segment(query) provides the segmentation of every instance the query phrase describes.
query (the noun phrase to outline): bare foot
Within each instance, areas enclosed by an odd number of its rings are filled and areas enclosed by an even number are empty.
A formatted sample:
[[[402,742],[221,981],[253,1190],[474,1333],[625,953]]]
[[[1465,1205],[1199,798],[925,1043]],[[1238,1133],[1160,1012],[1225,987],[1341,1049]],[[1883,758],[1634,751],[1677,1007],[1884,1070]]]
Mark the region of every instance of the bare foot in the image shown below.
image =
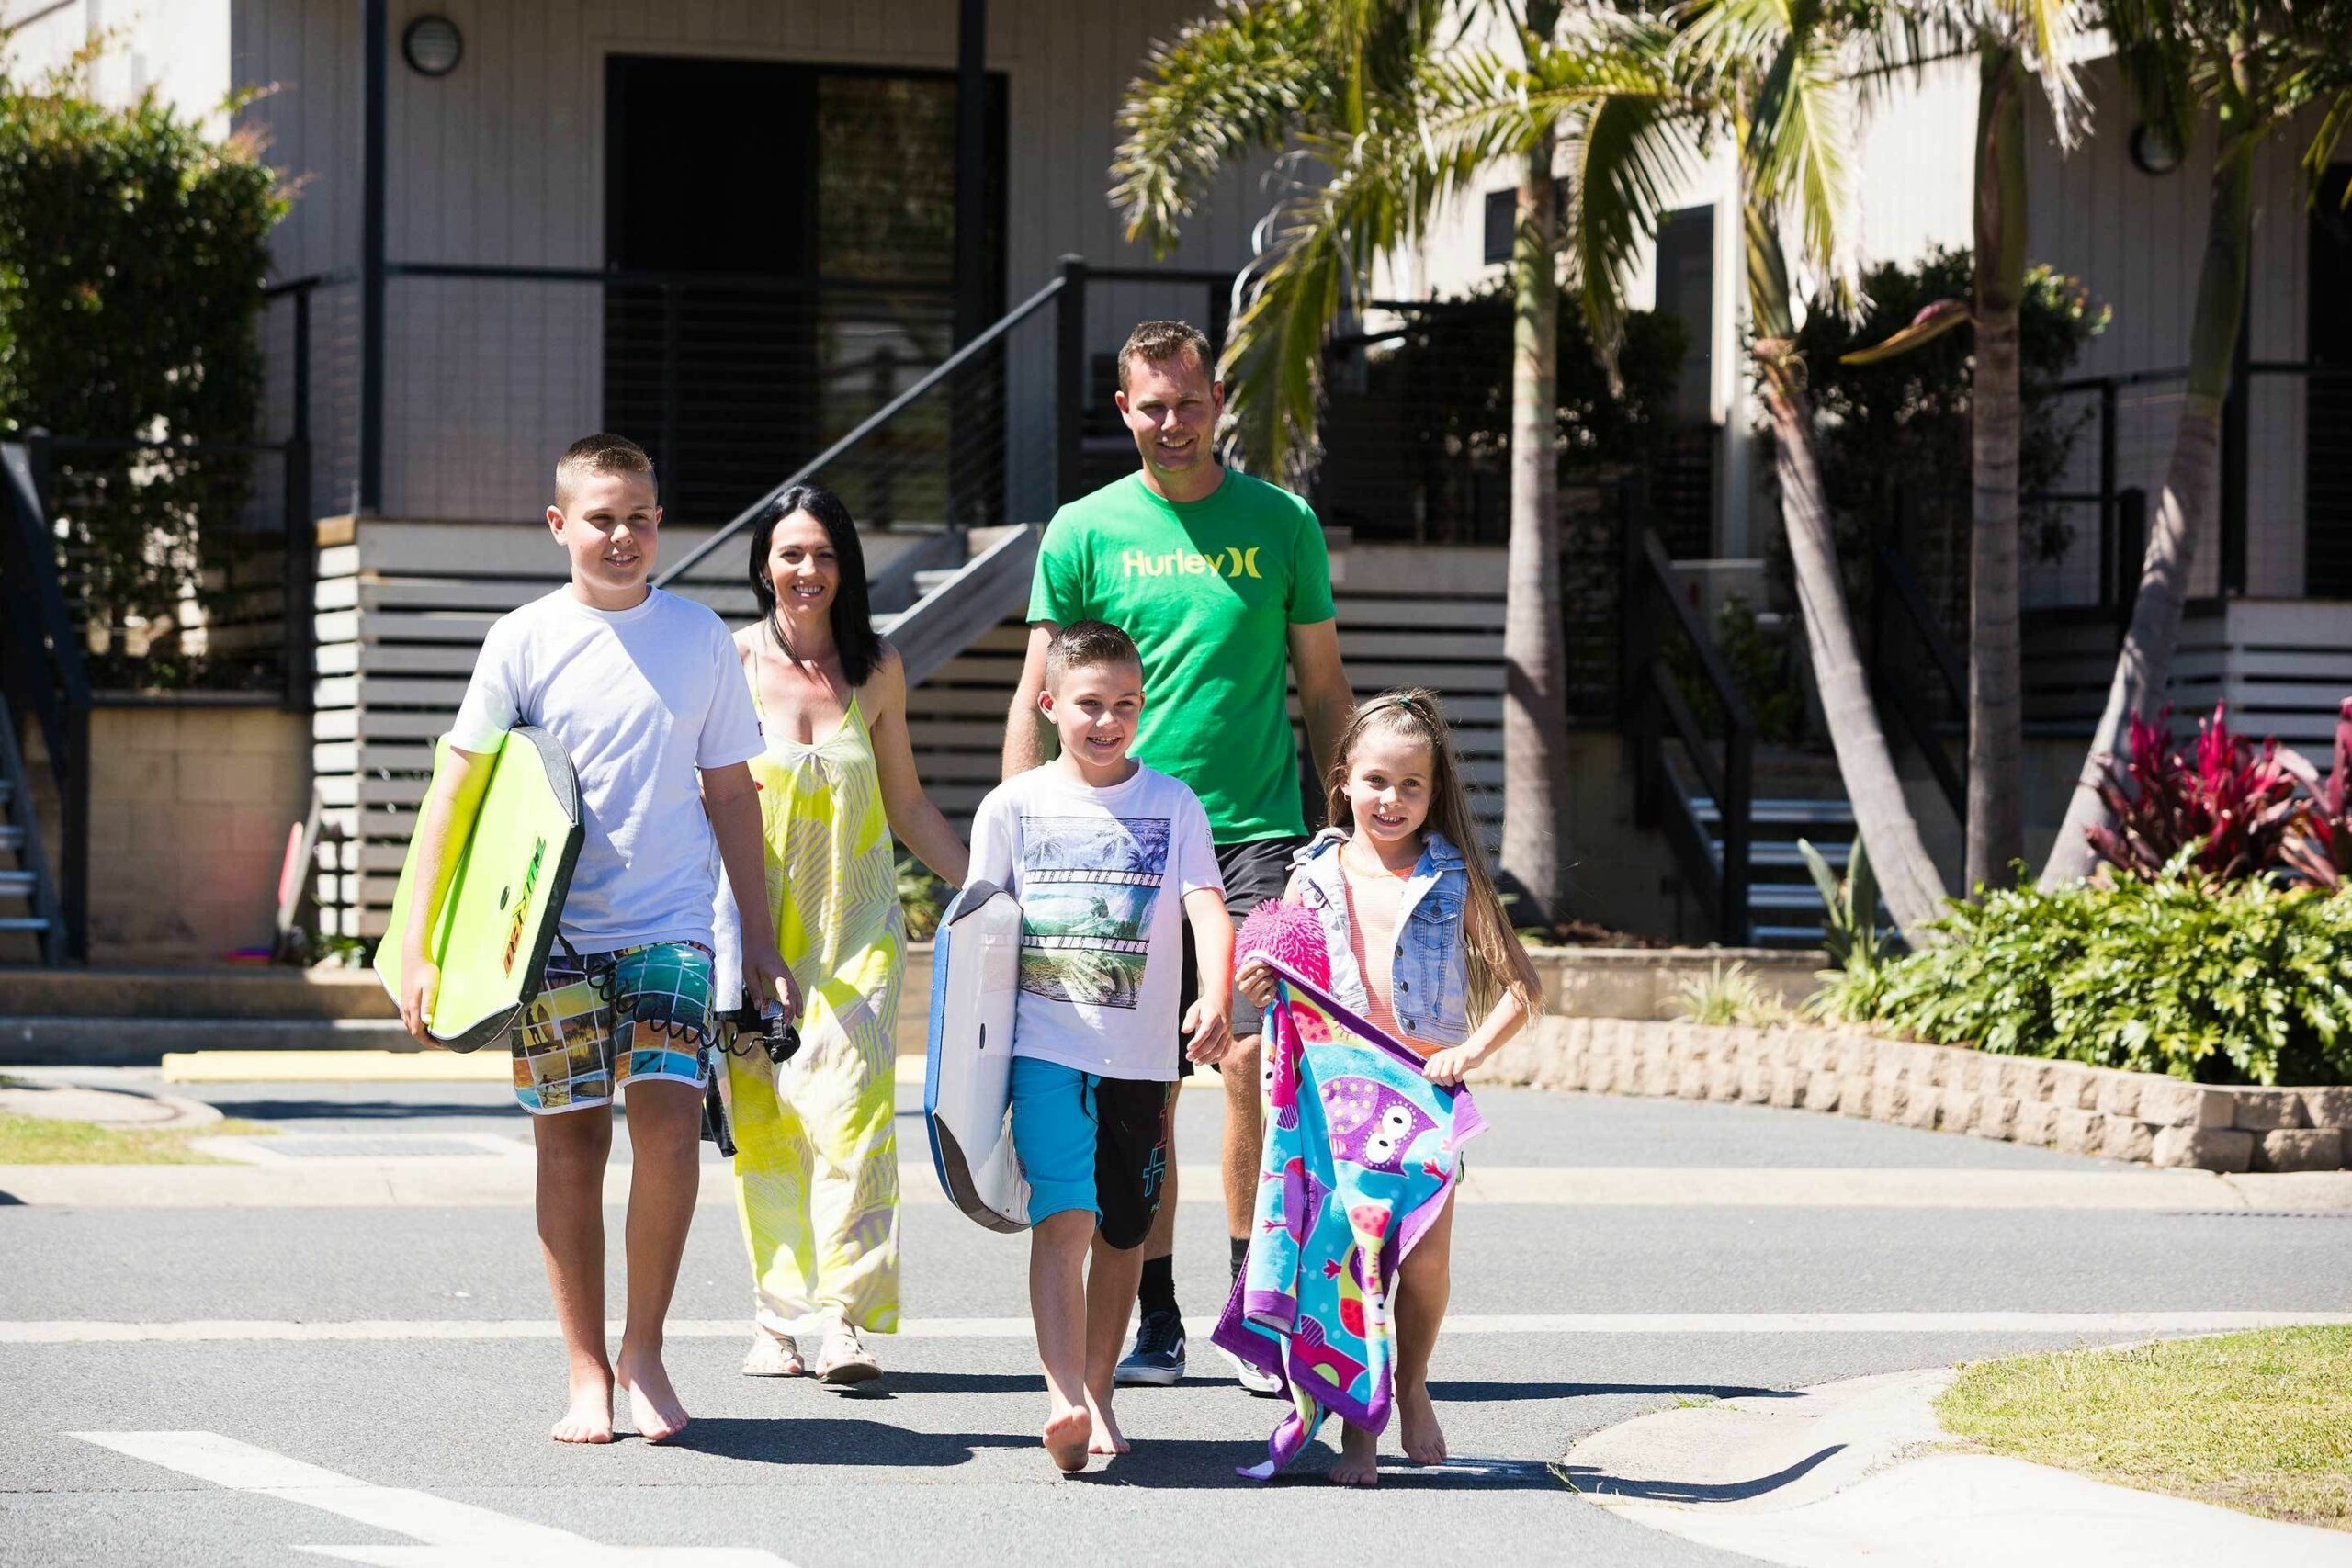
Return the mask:
[[[1376,1436],[1351,1425],[1343,1425],[1340,1459],[1328,1472],[1329,1480],[1337,1484],[1351,1486],[1372,1487],[1377,1484]]]
[[[610,1371],[601,1368],[575,1371],[571,1377],[567,1411],[549,1429],[552,1440],[568,1443],[604,1444],[613,1441],[612,1393],[613,1386]]]
[[[1449,1455],[1445,1438],[1425,1384],[1408,1388],[1400,1384],[1396,1391],[1401,1438],[1407,1461],[1418,1465],[1440,1465],[1445,1463]]]
[[[1045,1448],[1057,1468],[1067,1474],[1084,1471],[1092,1427],[1091,1414],[1082,1406],[1071,1405],[1057,1409],[1044,1427],[1042,1438]]]
[[[1114,1417],[1110,1400],[1098,1398],[1090,1392],[1087,1402],[1093,1430],[1087,1451],[1098,1455],[1125,1454],[1132,1451],[1132,1445],[1124,1437]]]
[[[689,1418],[673,1387],[658,1354],[644,1354],[624,1348],[616,1363],[616,1384],[628,1394],[634,1427],[646,1441],[659,1443],[674,1436],[687,1426]]]

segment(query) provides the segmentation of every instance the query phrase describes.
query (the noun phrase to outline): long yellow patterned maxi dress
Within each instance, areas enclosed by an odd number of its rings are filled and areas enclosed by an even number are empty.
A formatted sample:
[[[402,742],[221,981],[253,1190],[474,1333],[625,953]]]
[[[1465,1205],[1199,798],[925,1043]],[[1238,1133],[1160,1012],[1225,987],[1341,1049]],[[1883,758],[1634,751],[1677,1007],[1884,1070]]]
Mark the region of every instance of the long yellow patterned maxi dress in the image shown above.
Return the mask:
[[[749,765],[760,787],[768,896],[782,953],[803,987],[802,1048],[790,1062],[774,1068],[760,1052],[727,1056],[739,1205],[755,1280],[760,1324],[773,1333],[788,1333],[796,1320],[832,1314],[861,1331],[891,1332],[897,1325],[899,1190],[895,1138],[895,1027],[906,953],[903,918],[896,894],[896,860],[869,734],[854,695],[839,729],[821,743],[803,744],[770,733],[767,750]]]

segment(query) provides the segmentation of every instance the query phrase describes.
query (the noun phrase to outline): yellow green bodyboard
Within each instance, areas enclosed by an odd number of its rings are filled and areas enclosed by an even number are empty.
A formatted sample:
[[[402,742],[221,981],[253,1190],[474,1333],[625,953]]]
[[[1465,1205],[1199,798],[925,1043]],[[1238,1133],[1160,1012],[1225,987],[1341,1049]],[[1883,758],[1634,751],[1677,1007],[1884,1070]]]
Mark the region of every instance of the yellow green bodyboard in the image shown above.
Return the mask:
[[[471,820],[452,823],[464,846],[426,951],[439,970],[439,986],[425,1032],[438,1043],[465,1052],[502,1039],[537,992],[582,840],[581,798],[575,772],[565,751],[545,730],[526,725],[508,731],[491,758],[492,775]],[[399,998],[401,938],[423,873],[413,838],[374,965],[388,992]],[[446,738],[435,745],[435,777],[449,763]]]

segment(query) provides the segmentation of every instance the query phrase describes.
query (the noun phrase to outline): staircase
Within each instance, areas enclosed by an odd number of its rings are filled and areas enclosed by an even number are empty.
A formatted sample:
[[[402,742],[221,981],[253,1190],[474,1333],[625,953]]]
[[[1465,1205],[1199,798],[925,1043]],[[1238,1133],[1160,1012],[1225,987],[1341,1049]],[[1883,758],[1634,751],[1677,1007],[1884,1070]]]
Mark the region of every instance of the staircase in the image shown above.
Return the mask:
[[[17,738],[16,719],[4,696],[0,698],[0,964],[63,962],[63,928],[33,810],[30,787]]]
[[[0,964],[36,963],[53,965],[82,961],[85,954],[90,687],[58,576],[48,516],[26,446],[11,442],[0,446]],[[20,739],[19,721],[38,724],[60,808],[62,875],[52,874],[35,813],[32,784]]]
[[[1818,948],[1822,943],[1824,903],[1796,841],[1808,840],[1835,872],[1843,875],[1857,829],[1850,804],[1839,794],[1834,796],[1778,795],[1756,798],[1751,804],[1746,904],[1749,942],[1760,947]],[[1710,850],[1719,862],[1726,851],[1721,812],[1712,796],[1692,795],[1689,806],[1707,836]]]

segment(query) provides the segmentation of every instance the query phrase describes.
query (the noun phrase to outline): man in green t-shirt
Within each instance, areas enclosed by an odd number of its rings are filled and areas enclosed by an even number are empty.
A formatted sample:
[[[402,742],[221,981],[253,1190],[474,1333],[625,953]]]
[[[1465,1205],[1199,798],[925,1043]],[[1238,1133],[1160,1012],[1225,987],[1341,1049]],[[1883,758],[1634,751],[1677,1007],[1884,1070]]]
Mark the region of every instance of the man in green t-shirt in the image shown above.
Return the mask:
[[[1007,778],[1044,762],[1049,732],[1037,714],[1047,644],[1060,625],[1099,618],[1126,631],[1142,655],[1145,703],[1131,754],[1191,787],[1205,806],[1230,908],[1238,923],[1262,900],[1279,898],[1306,831],[1285,676],[1295,674],[1319,784],[1353,704],[1340,652],[1326,546],[1314,511],[1296,495],[1220,465],[1211,445],[1225,400],[1205,335],[1185,322],[1152,321],[1136,326],[1118,357],[1116,405],[1139,450],[1140,470],[1059,509],[1045,534],[1032,590],[1028,655],[1009,716],[1003,766]],[[1253,1222],[1261,1149],[1258,1014],[1236,995],[1232,1044],[1222,1064],[1226,1105],[1222,1169],[1234,1271],[1239,1270]],[[1172,1118],[1166,1189],[1147,1248],[1136,1345],[1118,1369],[1119,1382],[1174,1383],[1184,1371],[1185,1343],[1170,1264],[1176,1193]],[[1193,996],[1193,953],[1185,944],[1184,1004]],[[1250,1371],[1234,1362],[1253,1392],[1278,1392]]]

